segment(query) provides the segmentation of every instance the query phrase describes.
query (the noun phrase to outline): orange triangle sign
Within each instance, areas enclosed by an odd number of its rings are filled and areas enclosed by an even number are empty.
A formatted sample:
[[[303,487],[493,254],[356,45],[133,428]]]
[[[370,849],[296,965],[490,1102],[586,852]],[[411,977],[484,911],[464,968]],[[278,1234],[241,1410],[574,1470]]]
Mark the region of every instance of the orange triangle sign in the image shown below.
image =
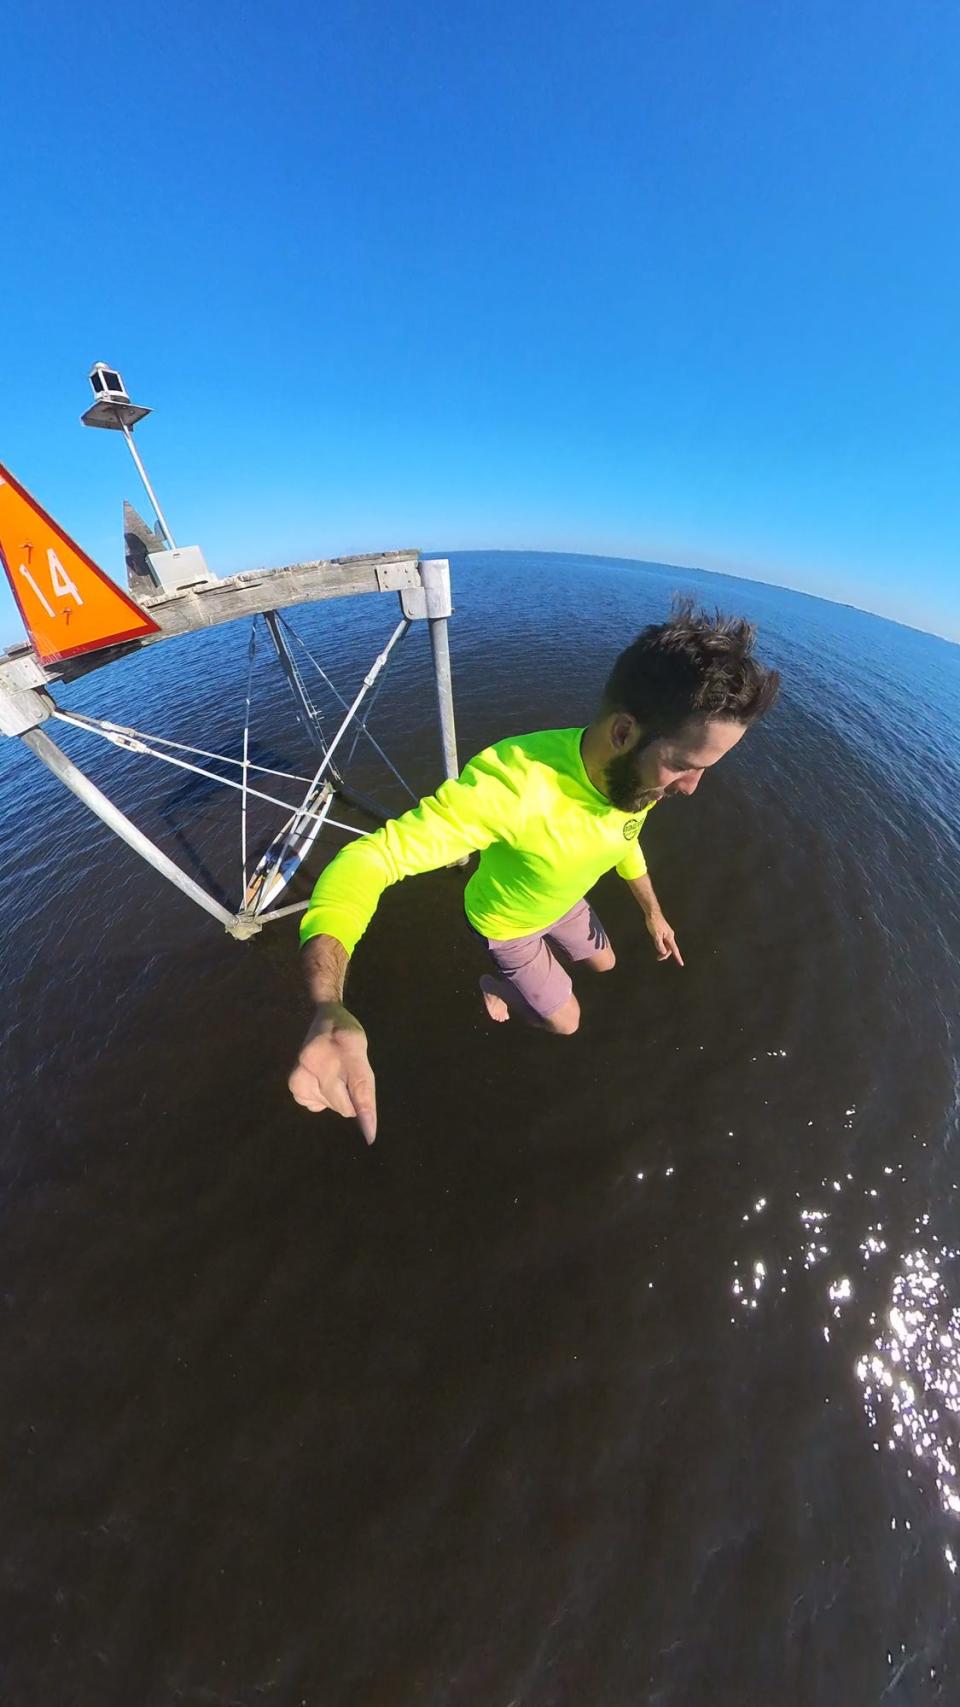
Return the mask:
[[[46,664],[161,631],[158,626],[133,600],[120,590],[0,464],[0,558],[39,660]]]

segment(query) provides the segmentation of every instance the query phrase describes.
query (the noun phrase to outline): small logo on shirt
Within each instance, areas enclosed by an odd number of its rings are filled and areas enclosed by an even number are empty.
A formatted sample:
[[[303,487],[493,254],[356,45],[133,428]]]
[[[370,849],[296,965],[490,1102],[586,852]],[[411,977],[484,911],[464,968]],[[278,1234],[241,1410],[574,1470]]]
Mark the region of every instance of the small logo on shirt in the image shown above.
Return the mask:
[[[623,826],[623,835],[625,839],[630,840],[636,838],[638,834],[640,826],[640,821],[636,818],[631,818],[626,821]]]

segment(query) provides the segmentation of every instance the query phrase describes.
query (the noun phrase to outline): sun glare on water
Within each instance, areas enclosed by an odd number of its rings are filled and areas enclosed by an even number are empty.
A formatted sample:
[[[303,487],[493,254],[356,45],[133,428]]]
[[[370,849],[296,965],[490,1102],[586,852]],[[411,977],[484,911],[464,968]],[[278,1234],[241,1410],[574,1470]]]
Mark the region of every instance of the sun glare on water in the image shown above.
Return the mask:
[[[884,1447],[901,1461],[907,1478],[931,1485],[946,1516],[960,1518],[960,1308],[956,1304],[956,1264],[960,1251],[941,1242],[925,1213],[914,1223],[914,1242],[896,1259],[886,1310],[875,1309],[864,1322],[873,1342],[855,1359],[854,1372],[877,1452]],[[797,1233],[775,1259],[757,1245],[735,1262],[730,1286],[736,1309],[730,1320],[755,1319],[765,1295],[787,1294],[793,1275],[823,1269],[825,1316],[819,1331],[829,1343],[832,1323],[856,1301],[856,1286],[849,1274],[833,1272],[831,1222],[842,1215],[849,1232],[849,1210],[858,1218],[863,1203],[875,1217],[886,1194],[884,1177],[864,1187],[848,1172],[840,1179],[823,1178],[818,1201],[801,1204],[799,1192],[787,1214]],[[863,1270],[888,1251],[888,1232],[884,1219],[871,1219],[857,1237]],[[741,1215],[742,1224],[759,1233],[758,1218],[768,1207],[767,1197],[757,1197]],[[942,1549],[950,1573],[957,1573],[960,1546]],[[883,1174],[896,1186],[903,1165],[883,1167]],[[844,1124],[849,1127],[856,1110],[844,1109]]]

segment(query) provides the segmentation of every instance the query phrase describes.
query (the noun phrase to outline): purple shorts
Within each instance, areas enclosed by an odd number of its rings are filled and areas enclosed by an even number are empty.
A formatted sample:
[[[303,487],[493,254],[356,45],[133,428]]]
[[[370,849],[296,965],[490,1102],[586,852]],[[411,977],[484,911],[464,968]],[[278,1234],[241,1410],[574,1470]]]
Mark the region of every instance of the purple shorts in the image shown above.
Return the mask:
[[[545,1020],[563,1006],[573,992],[569,974],[553,952],[556,947],[571,962],[583,960],[597,953],[608,945],[608,938],[596,913],[586,900],[581,900],[568,912],[544,930],[513,939],[501,940],[482,938],[501,975],[509,982],[538,1017]]]

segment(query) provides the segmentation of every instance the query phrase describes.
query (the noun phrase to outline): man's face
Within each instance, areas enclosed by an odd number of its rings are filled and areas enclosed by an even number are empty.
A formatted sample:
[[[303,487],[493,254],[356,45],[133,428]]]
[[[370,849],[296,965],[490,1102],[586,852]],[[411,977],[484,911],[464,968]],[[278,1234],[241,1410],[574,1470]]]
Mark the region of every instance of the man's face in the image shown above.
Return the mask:
[[[613,805],[622,811],[635,812],[664,797],[694,794],[705,771],[718,762],[740,741],[748,728],[745,724],[724,720],[690,720],[671,735],[646,740],[640,726],[628,713],[614,715],[610,725],[610,738],[614,751],[604,771],[605,792]]]

